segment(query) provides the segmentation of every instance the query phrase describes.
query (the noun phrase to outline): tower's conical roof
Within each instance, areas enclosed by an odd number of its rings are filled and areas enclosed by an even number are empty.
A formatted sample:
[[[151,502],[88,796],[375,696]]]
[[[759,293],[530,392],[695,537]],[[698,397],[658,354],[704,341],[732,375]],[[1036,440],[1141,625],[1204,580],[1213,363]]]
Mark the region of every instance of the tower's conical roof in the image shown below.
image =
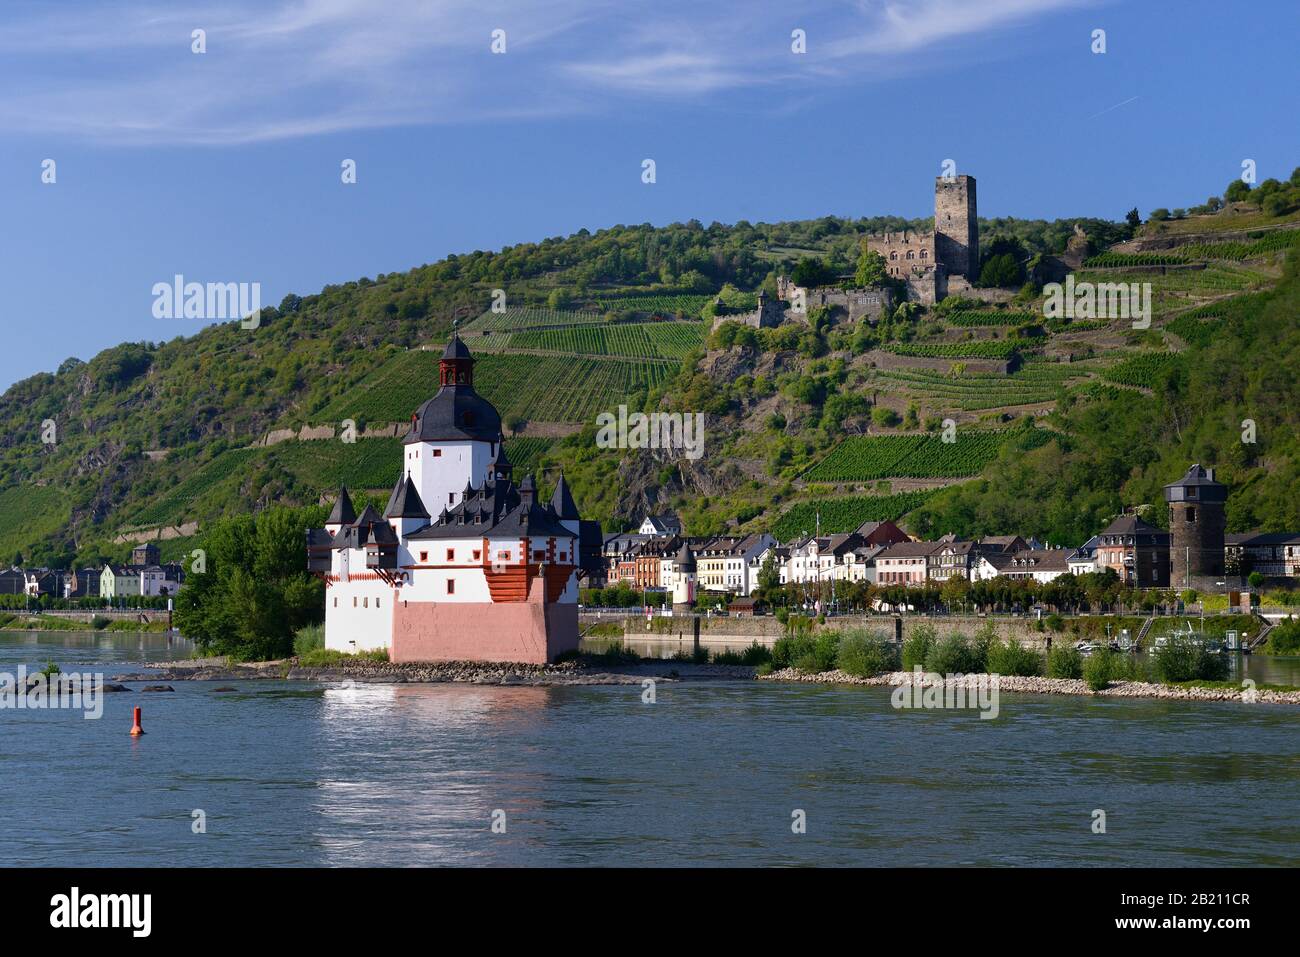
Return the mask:
[[[343,486],[331,512],[326,522],[327,525],[351,525],[356,519],[356,512],[346,486]]]
[[[561,472],[550,503],[560,519],[565,520],[579,520],[580,516],[577,509],[567,484]]]

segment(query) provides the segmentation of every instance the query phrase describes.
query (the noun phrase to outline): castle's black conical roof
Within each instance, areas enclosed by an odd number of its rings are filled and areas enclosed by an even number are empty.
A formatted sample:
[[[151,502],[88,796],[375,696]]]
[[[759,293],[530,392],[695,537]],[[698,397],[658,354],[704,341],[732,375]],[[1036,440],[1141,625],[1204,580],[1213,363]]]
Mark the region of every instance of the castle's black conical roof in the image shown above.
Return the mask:
[[[384,514],[384,518],[407,518],[426,519],[430,517],[409,475],[405,475],[397,481]]]
[[[579,520],[580,516],[566,482],[562,473],[561,473],[553,494],[550,504],[559,518],[565,520]]]
[[[348,492],[347,487],[343,486],[328,519],[326,520],[326,524],[350,525],[356,520],[356,514],[355,509]]]

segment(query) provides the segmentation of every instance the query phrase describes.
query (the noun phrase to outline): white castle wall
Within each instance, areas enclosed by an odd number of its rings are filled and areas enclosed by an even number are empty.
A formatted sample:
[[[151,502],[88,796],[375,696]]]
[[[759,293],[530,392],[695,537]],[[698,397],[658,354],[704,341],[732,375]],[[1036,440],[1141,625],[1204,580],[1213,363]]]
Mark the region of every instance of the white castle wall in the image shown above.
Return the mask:
[[[405,465],[427,510],[435,521],[442,510],[460,502],[467,483],[479,488],[485,481],[498,452],[498,443],[472,440],[432,444],[424,442],[405,446]]]

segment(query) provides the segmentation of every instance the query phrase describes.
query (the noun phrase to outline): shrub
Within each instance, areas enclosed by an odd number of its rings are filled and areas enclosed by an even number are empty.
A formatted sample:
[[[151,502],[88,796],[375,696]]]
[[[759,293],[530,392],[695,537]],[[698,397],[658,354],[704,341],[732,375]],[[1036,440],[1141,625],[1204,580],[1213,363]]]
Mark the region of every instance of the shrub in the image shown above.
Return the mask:
[[[899,657],[897,648],[894,643],[881,635],[872,634],[863,630],[853,630],[843,634],[840,639],[836,661],[837,668],[854,677],[869,677],[886,672],[897,670]]]
[[[106,616],[94,615],[91,621],[91,629],[98,631],[103,630],[109,626],[112,622],[112,620]]]
[[[1155,650],[1152,661],[1155,674],[1161,682],[1174,683],[1201,680],[1223,681],[1228,675],[1228,663],[1224,657],[1210,651],[1202,645],[1176,635]]]
[[[1064,627],[1064,620],[1060,614],[1052,613],[1047,616],[1045,620],[1047,628],[1055,632],[1061,632]]]
[[[1127,654],[1118,654],[1113,657],[1111,664],[1111,681],[1147,681],[1149,677],[1148,668],[1145,662],[1135,655]]]
[[[836,632],[824,632],[815,638],[808,638],[803,652],[794,659],[793,666],[796,670],[809,674],[818,674],[835,669],[840,635]]]
[[[946,675],[980,673],[984,670],[981,652],[966,636],[955,634],[941,639],[932,646],[925,660],[925,671]]]
[[[755,640],[752,644],[741,650],[726,649],[713,655],[712,662],[716,664],[759,666],[771,662],[772,656],[772,651]]]
[[[1037,652],[1025,647],[1015,640],[1009,640],[992,644],[987,653],[986,665],[989,673],[1010,676],[1040,676],[1043,672],[1043,656]]]
[[[922,625],[915,628],[909,638],[904,642],[902,650],[902,669],[910,672],[917,666],[925,667],[927,657],[936,640],[935,632],[932,626]]]
[[[780,669],[792,667],[795,661],[812,652],[812,641],[811,636],[805,634],[795,635],[787,634],[778,639],[774,644],[771,651],[771,659],[775,668]]]
[[[1106,649],[1098,649],[1085,659],[1082,668],[1082,676],[1090,689],[1095,692],[1105,689],[1111,682],[1114,653]]]
[[[1053,678],[1079,679],[1083,676],[1083,655],[1075,648],[1069,645],[1053,647],[1047,657],[1047,676]]]
[[[1293,655],[1300,654],[1300,621],[1293,619],[1288,619],[1275,626],[1269,634],[1264,650],[1267,654],[1278,655]]]

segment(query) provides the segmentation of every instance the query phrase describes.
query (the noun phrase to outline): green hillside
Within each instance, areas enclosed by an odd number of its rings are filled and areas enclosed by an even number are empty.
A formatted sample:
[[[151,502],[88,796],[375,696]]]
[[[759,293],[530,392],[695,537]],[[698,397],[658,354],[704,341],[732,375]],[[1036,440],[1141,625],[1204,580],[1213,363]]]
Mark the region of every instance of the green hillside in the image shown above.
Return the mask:
[[[284,504],[317,503],[340,484],[382,492],[395,478],[401,462],[397,439],[262,441],[273,430],[401,423],[438,388],[437,359],[455,320],[477,356],[476,385],[502,412],[517,468],[538,471],[547,485],[562,468],[584,513],[613,527],[647,509],[680,511],[692,534],[773,527],[783,534],[821,508],[831,525],[905,516],[915,532],[974,534],[1012,530],[1060,541],[1081,540],[1125,505],[1146,504],[1160,521],[1159,486],[1196,459],[1214,464],[1234,488],[1229,510],[1232,530],[1300,528],[1295,396],[1295,258],[1300,238],[1300,171],[1284,184],[1271,180],[1179,219],[1119,223],[1096,219],[981,221],[981,250],[1006,288],[991,303],[953,298],[929,309],[908,302],[872,325],[819,310],[762,331],[727,323],[711,334],[711,316],[752,309],[759,288],[774,298],[779,274],[834,282],[858,269],[867,234],[927,227],[927,220],[825,217],[801,222],[619,227],[445,259],[404,273],[363,278],[265,308],[256,331],[225,323],[170,341],[128,343],[16,383],[0,400],[0,549],[54,565],[125,552],[118,535]],[[1087,264],[1076,281],[1151,283],[1152,323],[1143,330],[1120,318],[1044,319],[1043,294],[1028,272],[1045,257],[1063,254],[1077,227],[1088,236]],[[699,460],[595,446],[594,418],[619,406],[706,415],[705,448]],[[956,446],[935,438],[945,418],[957,421]],[[870,483],[875,496],[842,497],[853,483]],[[40,441],[47,418],[58,426],[57,445]],[[1240,441],[1244,419],[1256,422],[1257,443]],[[493,312],[499,289],[510,306]]]

